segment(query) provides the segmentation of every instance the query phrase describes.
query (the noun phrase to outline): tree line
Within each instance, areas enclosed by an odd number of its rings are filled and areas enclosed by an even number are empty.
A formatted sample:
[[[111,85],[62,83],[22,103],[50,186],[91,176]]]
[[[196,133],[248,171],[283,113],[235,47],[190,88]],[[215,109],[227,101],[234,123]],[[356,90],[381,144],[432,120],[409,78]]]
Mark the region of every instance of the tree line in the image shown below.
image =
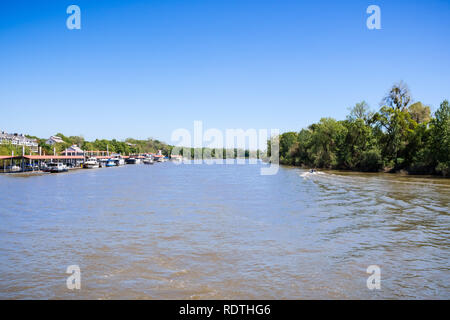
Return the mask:
[[[279,138],[280,163],[290,165],[320,168],[366,171],[383,171],[394,172],[405,170],[412,174],[436,174],[450,176],[450,110],[448,101],[444,100],[432,117],[430,108],[420,102],[413,103],[408,86],[402,82],[393,85],[382,101],[382,105],[377,112],[371,111],[367,103],[363,101],[350,108],[350,112],[346,119],[339,121],[332,118],[322,118],[319,122],[297,132],[287,132],[271,139]],[[268,141],[268,152],[270,156],[271,141]]]
[[[168,156],[172,154],[172,151],[175,147],[155,139],[149,138],[145,140],[141,140],[132,138],[128,138],[124,141],[101,139],[97,139],[93,141],[87,141],[81,136],[66,136],[60,132],[55,135],[61,138],[64,141],[51,146],[46,143],[47,139],[44,139],[33,136],[27,135],[28,138],[33,138],[37,140],[43,154],[47,154],[52,155],[55,151],[59,154],[72,145],[76,145],[85,151],[104,151],[108,150],[111,153],[118,153],[124,155],[144,153],[157,153],[160,149],[163,155]],[[249,150],[226,148],[220,150],[220,154],[216,154],[219,150],[212,148],[178,148],[181,150],[174,150],[176,154],[179,154],[188,159],[209,159],[213,158],[217,159],[236,158],[244,157],[247,158],[253,156]],[[15,155],[22,155],[22,147],[18,147],[4,144],[6,145],[0,145],[0,154],[9,155],[13,149]],[[26,146],[24,154],[30,154],[30,149]],[[259,158],[259,150],[254,152]]]
[[[119,141],[115,139],[107,140],[109,139],[97,139],[93,141],[87,141],[81,136],[66,136],[60,132],[55,135],[58,136],[64,141],[62,143],[58,143],[52,146],[46,143],[47,139],[44,139],[33,136],[26,136],[28,137],[37,139],[39,145],[42,149],[42,152],[46,154],[53,154],[55,150],[58,153],[62,152],[69,147],[73,145],[76,145],[85,151],[108,151],[111,153],[118,153],[124,155],[143,153],[156,153],[160,149],[164,155],[169,155],[172,149],[172,146],[158,140],[149,138],[145,140],[141,140],[130,138],[125,139],[125,141]]]

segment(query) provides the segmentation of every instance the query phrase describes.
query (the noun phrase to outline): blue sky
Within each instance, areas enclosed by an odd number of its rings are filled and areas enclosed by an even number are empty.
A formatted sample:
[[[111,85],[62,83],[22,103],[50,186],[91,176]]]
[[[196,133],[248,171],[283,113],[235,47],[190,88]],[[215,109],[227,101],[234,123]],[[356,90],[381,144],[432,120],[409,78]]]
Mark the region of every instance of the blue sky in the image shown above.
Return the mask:
[[[450,98],[450,1],[287,1],[283,0],[141,1],[73,1],[1,1],[0,9],[0,128],[9,132],[22,132],[43,137],[59,132],[69,135],[83,135],[86,139],[102,138],[153,137],[168,142],[172,131],[178,128],[192,129],[194,120],[202,120],[205,128],[256,128],[277,128],[283,131],[297,131],[326,116],[344,120],[350,106],[364,98],[374,110],[378,107],[382,97],[393,83],[402,80],[409,85],[414,99],[430,105],[434,111],[443,99]],[[382,30],[367,30],[366,25],[366,8],[372,4],[380,5]],[[66,25],[66,7],[76,3],[81,9],[81,30],[67,30]]]

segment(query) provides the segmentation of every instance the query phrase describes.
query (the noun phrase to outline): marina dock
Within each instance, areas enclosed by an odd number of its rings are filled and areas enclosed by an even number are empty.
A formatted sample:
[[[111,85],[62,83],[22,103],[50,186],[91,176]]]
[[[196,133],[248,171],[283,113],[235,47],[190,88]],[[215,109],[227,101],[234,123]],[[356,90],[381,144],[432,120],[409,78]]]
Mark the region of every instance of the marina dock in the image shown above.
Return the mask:
[[[47,166],[53,164],[58,163],[62,164],[69,170],[83,168],[88,159],[94,159],[100,163],[104,164],[109,161],[121,159],[124,160],[122,164],[117,163],[117,165],[143,163],[143,159],[153,159],[157,162],[162,162],[158,159],[164,157],[152,154],[138,154],[136,155],[130,155],[126,156],[118,155],[103,155],[89,156],[81,155],[34,155],[0,156],[0,173],[32,172],[33,171],[46,171]],[[137,159],[140,161],[129,162],[128,159]],[[106,165],[100,165],[97,167],[103,167]]]

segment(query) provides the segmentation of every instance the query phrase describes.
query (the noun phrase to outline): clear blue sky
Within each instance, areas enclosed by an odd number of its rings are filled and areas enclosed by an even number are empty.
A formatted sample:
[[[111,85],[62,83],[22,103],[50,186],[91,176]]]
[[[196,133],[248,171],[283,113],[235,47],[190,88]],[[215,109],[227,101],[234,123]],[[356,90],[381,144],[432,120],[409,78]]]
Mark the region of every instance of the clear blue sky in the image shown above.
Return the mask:
[[[401,79],[409,84],[414,100],[431,105],[434,111],[443,99],[450,99],[450,1],[287,1],[283,0],[139,1],[0,1],[0,128],[9,132],[22,132],[43,137],[59,132],[69,135],[83,135],[86,139],[102,138],[153,137],[169,142],[172,130],[179,128],[192,129],[194,120],[203,120],[205,128],[278,128],[283,131],[298,130],[326,116],[344,120],[349,106],[365,98],[374,110],[391,85]],[[366,25],[366,8],[372,4],[380,5],[382,30],[367,30]],[[81,7],[81,30],[67,30],[66,25],[66,9],[72,3]]]

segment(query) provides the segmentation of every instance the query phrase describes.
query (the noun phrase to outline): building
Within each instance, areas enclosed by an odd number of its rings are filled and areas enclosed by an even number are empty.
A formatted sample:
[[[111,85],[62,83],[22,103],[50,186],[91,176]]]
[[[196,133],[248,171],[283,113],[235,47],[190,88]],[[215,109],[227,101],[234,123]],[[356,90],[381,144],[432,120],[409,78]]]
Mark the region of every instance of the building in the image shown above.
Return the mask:
[[[57,136],[51,136],[46,142],[46,144],[51,145],[53,145],[58,143],[62,143],[64,142],[61,137]]]
[[[3,131],[0,134],[0,143],[4,143],[8,144],[9,143],[16,146],[22,146],[29,147],[33,152],[37,152],[38,150],[38,143],[36,139],[32,139],[25,136],[26,135],[14,133],[15,134],[9,134]]]
[[[84,151],[76,145],[72,145],[72,146],[67,148],[59,154],[69,156],[82,156],[84,155]]]

